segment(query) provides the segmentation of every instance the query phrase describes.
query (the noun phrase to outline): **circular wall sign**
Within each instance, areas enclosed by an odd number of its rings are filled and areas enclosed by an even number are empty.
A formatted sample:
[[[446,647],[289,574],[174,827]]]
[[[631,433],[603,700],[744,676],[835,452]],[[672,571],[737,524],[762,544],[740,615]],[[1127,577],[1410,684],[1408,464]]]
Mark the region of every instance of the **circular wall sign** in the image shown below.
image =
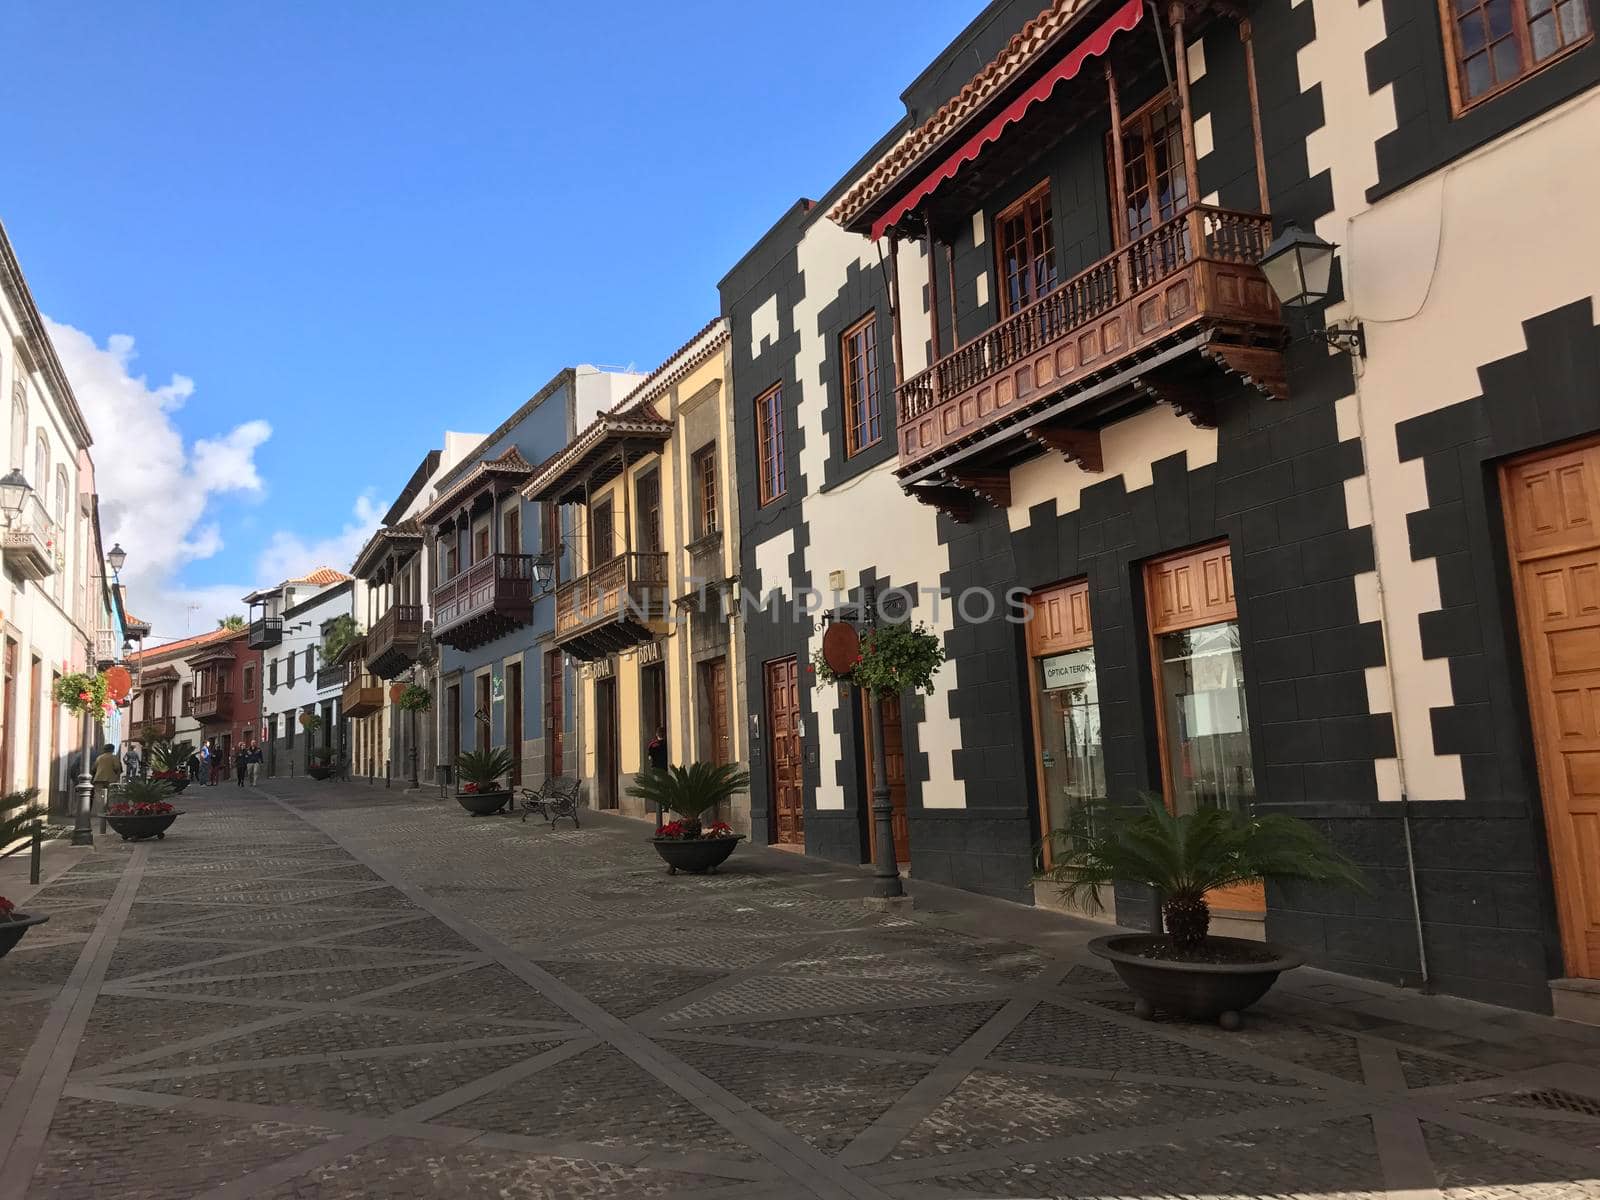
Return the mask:
[[[128,697],[132,689],[132,678],[129,672],[125,667],[113,666],[106,670],[105,677],[108,697],[114,702],[119,703]]]
[[[406,689],[406,685],[402,683],[393,683],[389,690],[389,694],[391,702],[398,703]]]
[[[824,660],[834,675],[847,676],[860,659],[860,638],[855,626],[844,622],[832,622],[824,631],[822,647]]]

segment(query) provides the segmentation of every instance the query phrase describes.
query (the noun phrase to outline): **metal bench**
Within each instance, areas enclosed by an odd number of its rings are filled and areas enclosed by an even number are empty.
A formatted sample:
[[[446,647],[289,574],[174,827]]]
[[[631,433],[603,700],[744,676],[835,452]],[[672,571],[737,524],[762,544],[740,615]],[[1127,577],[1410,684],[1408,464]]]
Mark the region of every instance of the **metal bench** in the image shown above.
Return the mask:
[[[546,779],[539,789],[519,788],[523,798],[520,803],[522,820],[526,822],[529,812],[535,812],[544,817],[549,825],[564,817],[572,820],[575,828],[581,828],[577,813],[581,785],[580,780],[574,777],[553,777]]]

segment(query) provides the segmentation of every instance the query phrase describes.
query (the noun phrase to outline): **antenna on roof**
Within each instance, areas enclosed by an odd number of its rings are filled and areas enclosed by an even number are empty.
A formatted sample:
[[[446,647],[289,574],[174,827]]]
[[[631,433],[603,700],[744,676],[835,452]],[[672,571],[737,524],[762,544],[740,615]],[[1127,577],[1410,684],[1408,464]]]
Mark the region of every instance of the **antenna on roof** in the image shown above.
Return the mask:
[[[185,627],[187,636],[190,631],[190,620],[193,614],[199,611],[202,606],[197,602],[190,602],[186,607],[186,622]]]

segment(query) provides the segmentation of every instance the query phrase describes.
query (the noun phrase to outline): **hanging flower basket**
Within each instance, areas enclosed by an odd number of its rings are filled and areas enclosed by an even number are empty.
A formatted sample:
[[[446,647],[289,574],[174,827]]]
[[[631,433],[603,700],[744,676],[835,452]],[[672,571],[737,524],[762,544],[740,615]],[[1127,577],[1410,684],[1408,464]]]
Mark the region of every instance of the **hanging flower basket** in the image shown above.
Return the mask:
[[[910,690],[930,695],[934,692],[934,676],[946,659],[941,639],[921,622],[880,625],[861,634],[858,656],[847,672],[837,671],[821,648],[812,658],[812,668],[818,680],[826,684],[849,682],[884,697],[898,696]]]
[[[305,730],[310,731],[314,730],[320,727],[322,721],[321,717],[313,713],[306,712],[299,715],[299,723]]]
[[[404,710],[414,712],[426,712],[432,705],[432,695],[426,688],[415,684],[408,684],[403,687],[396,699],[398,706]]]
[[[77,716],[90,715],[102,717],[109,713],[115,705],[109,694],[106,677],[102,674],[73,673],[60,677],[53,686],[52,696],[56,702]]]

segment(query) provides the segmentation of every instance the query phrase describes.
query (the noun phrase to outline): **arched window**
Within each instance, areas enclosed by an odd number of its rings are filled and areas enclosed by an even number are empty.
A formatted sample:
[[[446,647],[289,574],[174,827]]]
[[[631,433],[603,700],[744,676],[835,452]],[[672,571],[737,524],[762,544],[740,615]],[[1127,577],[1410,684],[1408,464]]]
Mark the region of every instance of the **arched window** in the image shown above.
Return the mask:
[[[35,468],[33,477],[30,481],[42,499],[49,485],[50,454],[49,441],[45,431],[42,427],[37,434],[35,453]]]
[[[14,386],[10,441],[10,467],[20,470],[24,467],[26,460],[28,417],[28,409],[24,384],[19,378]]]
[[[68,520],[70,489],[70,481],[66,467],[62,465],[57,468],[55,496],[55,520],[63,535],[68,528]]]

